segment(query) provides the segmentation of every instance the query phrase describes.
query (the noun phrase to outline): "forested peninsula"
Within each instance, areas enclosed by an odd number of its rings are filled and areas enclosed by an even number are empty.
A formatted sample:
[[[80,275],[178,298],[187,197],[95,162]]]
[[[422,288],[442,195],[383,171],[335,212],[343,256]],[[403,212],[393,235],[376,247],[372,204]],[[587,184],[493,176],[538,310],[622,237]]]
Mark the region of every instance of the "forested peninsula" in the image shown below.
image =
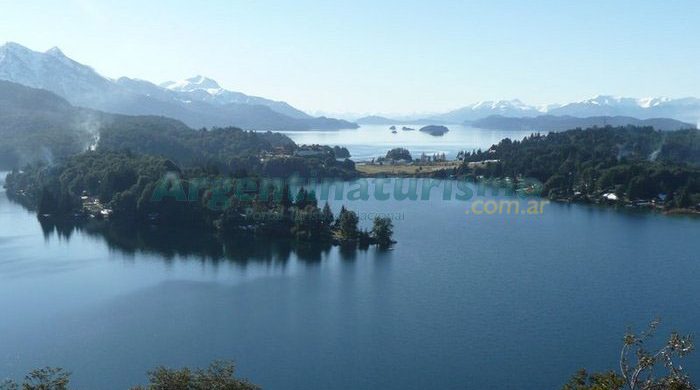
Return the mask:
[[[511,178],[516,181],[520,178],[534,178],[544,184],[542,194],[553,200],[608,204],[621,206],[658,209],[669,212],[695,213],[700,210],[700,131],[693,129],[665,132],[646,127],[627,126],[580,129],[544,134],[533,134],[520,141],[505,139],[485,151],[480,150],[464,153],[462,164],[451,172],[442,172],[442,174],[466,175],[477,178]]]

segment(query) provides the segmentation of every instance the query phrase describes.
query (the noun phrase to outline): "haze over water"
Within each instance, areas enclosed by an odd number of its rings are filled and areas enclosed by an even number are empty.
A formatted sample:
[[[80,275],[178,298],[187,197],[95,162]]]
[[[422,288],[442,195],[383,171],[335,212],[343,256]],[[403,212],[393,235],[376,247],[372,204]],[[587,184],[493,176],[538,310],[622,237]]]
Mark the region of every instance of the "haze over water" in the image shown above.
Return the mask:
[[[431,155],[435,153],[446,153],[447,159],[454,159],[459,151],[470,151],[478,149],[486,150],[504,138],[521,139],[529,135],[528,131],[512,131],[490,130],[458,125],[446,125],[451,130],[443,136],[434,136],[417,130],[425,125],[405,124],[396,123],[397,133],[393,134],[389,125],[363,125],[357,129],[353,129],[334,131],[313,131],[283,132],[299,144],[320,144],[346,146],[354,161],[363,161],[382,156],[390,149],[398,147],[403,147],[408,149],[414,157],[419,157],[423,153]],[[415,129],[415,131],[402,131],[403,126]]]

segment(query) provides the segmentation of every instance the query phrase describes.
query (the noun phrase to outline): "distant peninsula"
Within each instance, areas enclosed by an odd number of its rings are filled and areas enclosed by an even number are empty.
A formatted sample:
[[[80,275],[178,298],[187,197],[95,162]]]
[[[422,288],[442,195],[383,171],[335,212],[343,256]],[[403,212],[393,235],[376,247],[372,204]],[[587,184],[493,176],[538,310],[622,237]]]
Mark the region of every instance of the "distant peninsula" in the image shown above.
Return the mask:
[[[356,122],[361,125],[394,125],[402,122],[397,120],[381,116],[371,115],[373,116],[367,116],[357,119]]]

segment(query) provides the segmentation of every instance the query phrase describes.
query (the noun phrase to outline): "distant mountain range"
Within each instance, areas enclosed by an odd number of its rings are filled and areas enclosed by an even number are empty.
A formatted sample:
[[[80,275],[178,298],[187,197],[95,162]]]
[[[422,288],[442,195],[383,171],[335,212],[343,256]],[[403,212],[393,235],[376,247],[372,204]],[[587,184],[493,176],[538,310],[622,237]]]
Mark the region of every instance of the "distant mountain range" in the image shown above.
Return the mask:
[[[529,117],[543,114],[537,108],[523,104],[520,100],[487,101],[481,102],[467,106],[442,114],[436,115],[426,118],[428,120],[449,123],[462,123],[466,121],[470,121],[480,119],[494,115],[499,115],[509,117]]]
[[[394,125],[402,122],[398,120],[393,119],[381,116],[371,115],[373,116],[368,116],[356,119],[356,122],[361,125]]]
[[[314,117],[286,103],[249,95],[224,89],[214,80],[199,75],[182,81],[170,81],[157,85],[151,82],[123,77],[116,80],[103,77],[91,68],[70,59],[57,48],[38,53],[16,43],[8,43],[0,47],[0,79],[50,91],[64,98],[72,105],[113,113],[129,115],[153,115],[174,118],[193,128],[234,126],[256,130],[334,130],[346,128],[357,128],[356,124],[348,121],[323,117]],[[695,125],[700,121],[700,98],[671,99],[667,98],[647,98],[641,99],[606,96],[598,96],[591,99],[561,105],[537,106],[529,105],[519,100],[484,101],[441,114],[428,115],[423,118],[388,118],[380,116],[371,116],[357,119],[362,124],[389,125],[407,123],[424,125],[435,124],[471,124],[495,116],[507,118],[564,117],[558,121],[550,118],[544,122],[522,120],[519,124],[499,120],[508,126],[523,128],[537,124],[559,127],[553,123],[572,123],[571,117],[582,118],[622,117],[642,120],[658,118],[668,118]],[[668,121],[665,125],[676,126]],[[498,121],[492,118],[489,124]]]
[[[333,130],[345,128],[357,128],[356,124],[347,121],[321,117],[312,117],[286,103],[247,95],[223,89],[213,80],[200,76],[177,82],[169,82],[159,85],[146,81],[123,77],[117,80],[105,78],[91,68],[70,59],[56,47],[44,53],[34,51],[15,43],[8,43],[0,47],[0,79],[50,91],[64,98],[73,105],[114,113],[133,115],[152,115],[165,116],[177,119],[192,127],[238,126],[245,129],[266,130],[307,130],[312,129]]]
[[[534,117],[514,118],[495,115],[489,117],[471,122],[471,126],[487,129],[509,130],[516,131],[538,131],[542,132],[559,131],[563,131],[576,128],[583,128],[613,126],[624,126],[631,125],[643,127],[647,126],[652,127],[658,130],[667,131],[696,128],[695,124],[686,123],[673,119],[662,118],[640,119],[622,116],[602,116],[581,118],[570,116],[563,116],[545,115]]]
[[[375,124],[379,125],[409,123],[419,124],[432,123],[457,124],[473,124],[477,121],[494,116],[512,118],[531,118],[546,115],[552,117],[575,117],[579,118],[602,117],[624,117],[640,119],[669,118],[696,125],[700,120],[700,99],[691,97],[678,99],[660,98],[645,98],[641,99],[606,96],[597,96],[587,100],[560,105],[538,106],[528,105],[519,100],[485,101],[463,107],[446,113],[432,115],[417,119],[394,119],[376,115],[357,119],[357,123],[364,124]]]
[[[482,102],[443,114],[434,116],[428,119],[460,123],[478,120],[494,115],[498,115],[506,117],[532,117],[544,115],[557,116],[572,116],[581,118],[603,116],[625,116],[639,119],[670,118],[685,122],[696,124],[700,121],[700,99],[694,98],[671,99],[667,98],[646,98],[642,99],[606,96],[597,96],[587,100],[560,105],[553,105],[538,107],[525,104],[518,100],[512,100],[492,102]]]

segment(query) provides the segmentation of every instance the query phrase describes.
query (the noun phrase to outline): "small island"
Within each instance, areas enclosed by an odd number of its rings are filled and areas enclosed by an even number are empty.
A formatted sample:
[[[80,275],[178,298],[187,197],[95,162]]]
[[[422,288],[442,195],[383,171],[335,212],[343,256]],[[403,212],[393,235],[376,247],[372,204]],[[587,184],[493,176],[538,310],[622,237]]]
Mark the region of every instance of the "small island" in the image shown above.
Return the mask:
[[[430,135],[437,136],[441,136],[448,132],[449,130],[446,126],[438,125],[429,125],[421,128],[419,131],[429,133]]]

